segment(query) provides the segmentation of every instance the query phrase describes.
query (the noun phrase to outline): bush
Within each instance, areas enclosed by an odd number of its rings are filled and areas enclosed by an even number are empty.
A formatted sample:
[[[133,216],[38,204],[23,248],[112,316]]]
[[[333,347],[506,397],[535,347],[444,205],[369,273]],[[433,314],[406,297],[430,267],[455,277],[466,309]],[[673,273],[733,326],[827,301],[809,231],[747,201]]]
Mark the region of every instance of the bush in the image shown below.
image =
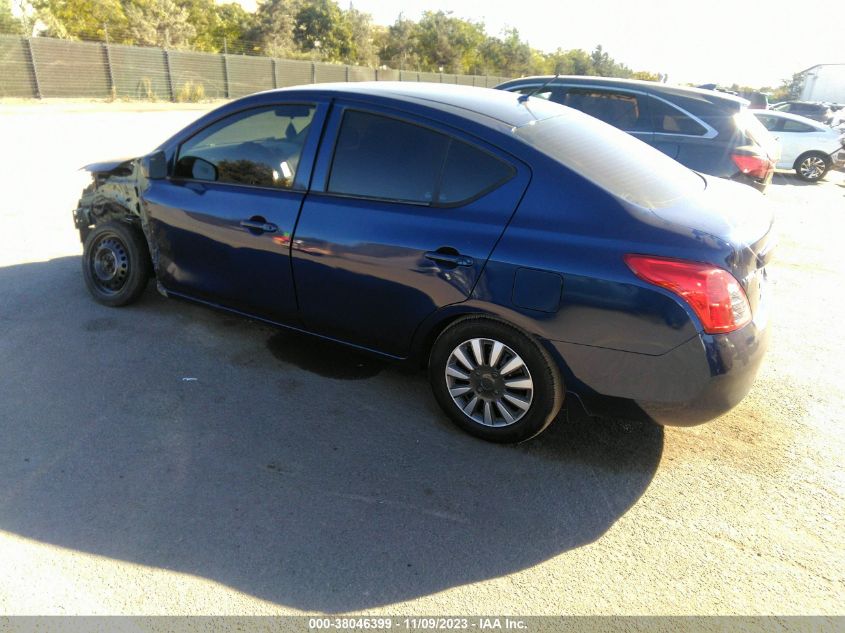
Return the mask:
[[[197,102],[202,101],[205,97],[204,85],[201,83],[195,83],[189,80],[181,86],[175,97],[176,102]]]

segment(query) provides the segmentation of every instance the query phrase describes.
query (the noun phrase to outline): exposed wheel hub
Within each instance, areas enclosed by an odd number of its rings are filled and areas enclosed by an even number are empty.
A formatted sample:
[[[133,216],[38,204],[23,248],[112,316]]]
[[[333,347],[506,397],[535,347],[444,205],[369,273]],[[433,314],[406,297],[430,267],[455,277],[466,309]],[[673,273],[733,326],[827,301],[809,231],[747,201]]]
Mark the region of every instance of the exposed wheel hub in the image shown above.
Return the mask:
[[[106,236],[97,243],[93,249],[93,254],[91,260],[91,268],[94,280],[99,288],[106,292],[117,292],[122,288],[126,281],[129,271],[129,258],[125,245],[117,238],[110,236]]]

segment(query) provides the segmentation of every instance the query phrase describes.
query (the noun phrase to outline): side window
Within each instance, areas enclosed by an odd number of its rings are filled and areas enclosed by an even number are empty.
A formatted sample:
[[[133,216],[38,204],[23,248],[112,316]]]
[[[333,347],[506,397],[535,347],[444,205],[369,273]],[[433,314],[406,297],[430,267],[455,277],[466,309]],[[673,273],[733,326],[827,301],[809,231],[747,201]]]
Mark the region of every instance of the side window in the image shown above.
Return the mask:
[[[570,88],[559,102],[565,105],[581,111],[625,131],[649,131],[646,114],[641,106],[640,99],[637,95],[590,89]]]
[[[784,120],[783,125],[783,131],[786,132],[800,132],[798,133],[815,132],[814,128],[806,124],[796,121],[788,120]]]
[[[459,203],[487,192],[511,176],[512,170],[510,166],[481,150],[449,136],[411,123],[379,115],[348,110],[344,115],[335,149],[328,185],[328,192],[395,201],[447,205]]]
[[[771,131],[775,131],[778,127],[780,119],[772,116],[758,115],[757,117],[767,130]]]
[[[316,109],[310,105],[281,105],[253,109],[232,115],[206,128],[183,144],[180,148],[174,172],[174,177],[206,181],[287,189],[292,189],[301,153]]]
[[[655,133],[663,133],[694,136],[704,136],[708,131],[698,122],[686,114],[662,100],[651,98],[650,103]]]
[[[475,198],[493,189],[512,177],[515,172],[511,166],[494,156],[471,145],[452,138],[448,151],[436,201],[440,204],[449,205]]]

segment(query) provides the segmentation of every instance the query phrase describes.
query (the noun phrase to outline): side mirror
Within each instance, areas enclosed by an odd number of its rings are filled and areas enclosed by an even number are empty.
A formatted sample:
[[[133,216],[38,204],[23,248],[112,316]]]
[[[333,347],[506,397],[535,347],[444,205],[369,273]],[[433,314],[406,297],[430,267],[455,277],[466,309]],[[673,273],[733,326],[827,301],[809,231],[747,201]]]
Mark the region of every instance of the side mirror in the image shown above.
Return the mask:
[[[193,159],[193,164],[191,170],[192,177],[197,180],[209,181],[213,182],[218,180],[218,168],[208,161],[198,157]]]
[[[213,182],[218,180],[218,171],[217,167],[207,160],[190,155],[181,157],[176,163],[173,177]]]
[[[147,156],[143,162],[146,169],[146,174],[148,179],[156,180],[165,179],[167,176],[167,166],[166,157],[164,151],[159,151]]]

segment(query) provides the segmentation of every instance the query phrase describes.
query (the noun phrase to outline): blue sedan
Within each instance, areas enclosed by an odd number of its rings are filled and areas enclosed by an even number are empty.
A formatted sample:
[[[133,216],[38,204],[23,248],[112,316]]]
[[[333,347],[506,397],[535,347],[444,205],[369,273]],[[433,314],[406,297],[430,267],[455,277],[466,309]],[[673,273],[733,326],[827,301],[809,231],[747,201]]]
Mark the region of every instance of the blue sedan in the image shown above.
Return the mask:
[[[151,277],[164,295],[191,300],[393,358],[419,361],[428,368],[433,393],[447,415],[469,433],[496,442],[522,442],[544,431],[565,404],[582,406],[589,414],[654,420],[661,424],[692,425],[717,417],[737,404],[749,390],[767,346],[765,270],[771,255],[771,215],[758,191],[693,172],[627,134],[568,107],[506,92],[448,85],[378,82],[298,87],[261,93],[228,103],[191,124],[144,157],[88,165],[93,178],[73,214],[84,245],[81,269],[93,299],[113,307],[137,301]]]

